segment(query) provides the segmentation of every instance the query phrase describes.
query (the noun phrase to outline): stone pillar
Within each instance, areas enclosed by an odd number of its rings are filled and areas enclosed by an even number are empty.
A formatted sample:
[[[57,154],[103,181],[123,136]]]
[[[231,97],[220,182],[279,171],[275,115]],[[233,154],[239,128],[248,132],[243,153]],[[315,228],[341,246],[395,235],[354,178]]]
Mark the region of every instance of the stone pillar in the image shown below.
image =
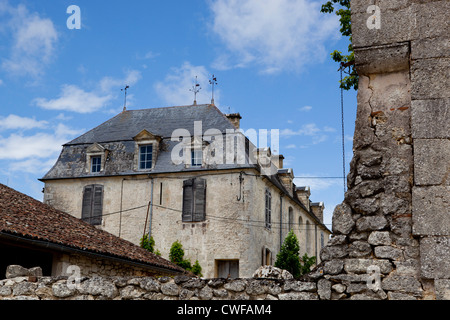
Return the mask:
[[[339,291],[332,292],[331,299],[447,299],[450,295],[450,139],[449,85],[450,65],[450,44],[448,23],[449,1],[393,0],[389,1],[353,0],[351,4],[353,41],[357,71],[359,75],[358,105],[353,148],[354,153],[348,176],[348,190],[342,203],[336,207],[333,216],[333,237],[321,253],[326,278],[339,285]]]

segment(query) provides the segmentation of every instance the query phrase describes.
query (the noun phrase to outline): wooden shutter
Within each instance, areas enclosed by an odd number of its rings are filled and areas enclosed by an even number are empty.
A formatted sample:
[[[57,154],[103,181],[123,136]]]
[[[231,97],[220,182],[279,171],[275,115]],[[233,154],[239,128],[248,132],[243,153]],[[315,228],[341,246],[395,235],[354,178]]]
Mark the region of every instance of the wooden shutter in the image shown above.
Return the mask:
[[[82,206],[82,220],[94,225],[98,225],[101,224],[102,220],[103,193],[103,185],[89,185],[84,188]]]
[[[91,213],[92,209],[93,189],[93,185],[90,185],[85,187],[83,192],[82,209],[82,220],[87,222],[90,223]]]
[[[101,185],[94,185],[94,195],[92,203],[92,209],[91,224],[96,225],[100,225],[102,222],[102,217],[103,197],[103,186]]]
[[[204,221],[205,219],[206,197],[206,181],[207,180],[198,178],[194,180],[194,202],[193,221]]]
[[[193,179],[189,179],[191,180],[187,180],[183,181],[183,202],[182,217],[182,221],[185,222],[189,222],[193,221],[193,214],[192,216],[193,208]]]

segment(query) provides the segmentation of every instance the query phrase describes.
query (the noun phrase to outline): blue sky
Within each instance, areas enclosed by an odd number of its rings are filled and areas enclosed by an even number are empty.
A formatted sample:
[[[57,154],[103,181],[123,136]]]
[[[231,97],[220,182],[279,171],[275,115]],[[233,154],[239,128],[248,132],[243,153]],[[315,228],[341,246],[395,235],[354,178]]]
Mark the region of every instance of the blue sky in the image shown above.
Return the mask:
[[[197,103],[209,103],[212,95],[208,80],[214,74],[218,81],[215,91],[215,104],[224,112],[240,112],[242,129],[278,129],[280,133],[280,152],[285,158],[285,167],[292,167],[296,177],[342,177],[341,115],[338,65],[331,60],[329,53],[336,49],[345,51],[349,40],[340,36],[338,18],[334,15],[319,13],[323,1],[301,0],[243,0],[93,1],[79,0],[63,1],[0,0],[0,182],[42,201],[43,182],[37,181],[49,170],[56,160],[63,144],[121,112],[124,98],[122,90],[128,84],[127,109],[138,109],[193,104],[193,95],[190,90],[196,77],[202,88],[197,97]],[[325,202],[325,223],[330,225],[333,207],[342,201],[344,196],[342,179],[313,179],[295,178],[297,186],[310,185],[312,202]],[[356,91],[344,92],[346,173],[352,156],[352,140],[356,110]],[[66,10],[71,4],[80,7],[81,29],[68,29],[66,20],[72,16]]]

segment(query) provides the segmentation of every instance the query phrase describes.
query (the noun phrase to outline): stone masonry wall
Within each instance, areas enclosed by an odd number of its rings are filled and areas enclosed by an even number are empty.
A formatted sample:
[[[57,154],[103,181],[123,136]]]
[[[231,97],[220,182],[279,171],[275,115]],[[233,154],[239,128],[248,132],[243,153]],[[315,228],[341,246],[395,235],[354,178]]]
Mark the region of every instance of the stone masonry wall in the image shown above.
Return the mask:
[[[450,43],[448,21],[450,1],[400,0],[382,1],[355,0],[351,1],[353,41],[357,71],[360,77],[358,95],[358,104],[354,140],[354,153],[348,177],[348,190],[342,203],[336,207],[333,217],[333,237],[322,253],[324,264],[324,278],[334,284],[341,284],[347,288],[341,294],[333,293],[331,299],[354,298],[379,299],[450,299],[450,191],[449,187],[450,159],[450,116],[449,107]],[[369,275],[369,282],[363,284],[359,277],[364,274]]]
[[[40,277],[33,279],[22,277],[0,280],[0,300],[258,300],[318,300],[321,293],[313,279],[300,281],[292,280],[257,279],[202,279],[185,276],[177,276],[173,278],[167,277],[156,278],[152,277],[99,277],[81,278],[78,285],[66,277]]]

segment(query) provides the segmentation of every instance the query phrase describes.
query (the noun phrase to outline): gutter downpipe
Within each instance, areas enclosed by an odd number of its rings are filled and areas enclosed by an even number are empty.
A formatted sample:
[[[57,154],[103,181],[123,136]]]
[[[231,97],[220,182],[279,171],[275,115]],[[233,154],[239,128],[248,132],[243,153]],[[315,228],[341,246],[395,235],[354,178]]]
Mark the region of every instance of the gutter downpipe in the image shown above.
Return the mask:
[[[284,194],[280,192],[280,252],[283,244],[282,229],[283,222],[282,217],[283,217],[282,212],[283,211],[282,208],[283,208],[282,206],[283,202],[282,201]]]
[[[148,235],[149,240],[151,236],[152,223],[152,219],[153,203],[153,194],[154,180],[153,178],[149,178],[151,179],[151,191],[150,208],[149,224]]]

